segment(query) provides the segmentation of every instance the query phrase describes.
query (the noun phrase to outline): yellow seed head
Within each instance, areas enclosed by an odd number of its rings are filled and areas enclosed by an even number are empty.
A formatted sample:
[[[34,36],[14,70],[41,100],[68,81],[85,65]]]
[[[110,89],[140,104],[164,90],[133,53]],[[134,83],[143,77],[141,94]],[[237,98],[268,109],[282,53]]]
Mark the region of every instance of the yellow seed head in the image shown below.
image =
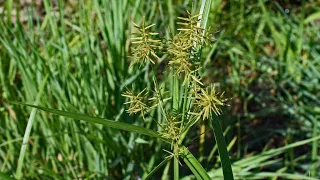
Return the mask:
[[[123,104],[129,104],[129,108],[126,110],[130,115],[135,114],[139,112],[141,112],[141,114],[144,120],[145,111],[146,112],[149,108],[149,106],[144,102],[147,94],[146,89],[145,89],[136,95],[132,92],[133,91],[128,90],[124,93],[121,95],[130,99],[131,100]]]
[[[157,40],[152,37],[156,35],[159,33],[154,33],[150,31],[150,28],[155,25],[154,24],[147,26],[145,26],[145,19],[143,18],[141,26],[134,24],[134,26],[138,29],[138,33],[133,33],[137,36],[132,38],[131,37],[132,43],[132,49],[131,47],[132,53],[132,58],[131,67],[135,64],[144,64],[148,62],[148,61],[152,63],[153,64],[160,59],[156,53],[156,50],[161,48],[160,45],[160,40]]]
[[[205,89],[199,87],[194,90],[193,89],[194,99],[195,101],[193,105],[194,107],[194,112],[189,113],[197,117],[196,121],[202,118],[203,120],[211,118],[214,112],[215,115],[220,115],[222,112],[221,108],[222,106],[226,106],[225,101],[226,103],[227,99],[223,98],[224,93],[219,94],[221,93],[216,92],[215,87],[216,86],[212,85]]]

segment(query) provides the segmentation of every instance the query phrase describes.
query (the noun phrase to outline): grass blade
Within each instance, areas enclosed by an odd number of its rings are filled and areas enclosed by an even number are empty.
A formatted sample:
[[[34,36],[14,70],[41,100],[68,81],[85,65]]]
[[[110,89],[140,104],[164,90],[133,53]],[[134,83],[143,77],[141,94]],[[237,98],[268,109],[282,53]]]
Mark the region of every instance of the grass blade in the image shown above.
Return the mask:
[[[22,170],[23,162],[26,151],[26,149],[28,144],[29,138],[31,131],[31,130],[35,116],[36,112],[36,108],[33,108],[29,117],[27,126],[25,132],[22,145],[21,148],[19,157],[18,162],[16,173],[16,178],[19,179],[22,177]],[[40,99],[42,95],[44,88],[48,78],[48,74],[42,82],[39,93],[38,94],[34,105],[40,104],[39,103]]]
[[[7,20],[8,24],[11,24],[12,22],[12,16],[13,10],[12,12],[13,8],[13,0],[7,0],[6,5],[5,3],[6,8],[5,6],[7,15]]]
[[[210,124],[213,130],[215,138],[218,148],[218,150],[221,161],[224,177],[224,179],[231,180],[233,180],[233,174],[229,157],[229,153],[228,152],[227,147],[223,134],[219,120],[216,118],[214,118]]]
[[[173,101],[173,110],[178,112],[179,106],[179,81],[177,76],[175,76],[173,80],[173,99],[172,97]],[[174,158],[174,180],[178,180],[179,178],[179,163],[177,158]]]
[[[184,145],[182,148],[182,157],[184,162],[186,163],[190,170],[191,170],[198,180],[209,180],[211,179],[204,168],[202,166],[192,154]]]
[[[26,104],[18,102],[10,102],[13,104],[22,105],[31,107],[35,108],[54,114],[66,117],[72,118],[76,120],[82,120],[90,123],[94,123],[103,125],[108,127],[126,131],[139,133],[145,135],[152,137],[158,138],[166,142],[171,142],[166,139],[163,138],[158,132],[142,127],[121,122],[103,119],[103,118],[88,116],[88,115],[70,112],[43,107],[29,104]]]
[[[317,153],[318,151],[319,141],[313,141],[312,144],[312,153],[311,158],[312,162],[311,171],[311,177],[317,177],[317,165],[316,161],[317,163],[317,158],[318,154]],[[318,122],[319,116],[316,116],[314,119],[314,123],[313,127],[314,125],[313,132],[313,137],[317,137],[319,133],[319,130],[317,124],[318,126]]]
[[[153,169],[144,179],[146,180],[150,178],[154,173],[166,163],[171,159],[169,158],[165,158],[162,162]]]
[[[212,0],[203,0],[201,4],[200,14],[199,18],[201,18],[201,20],[198,25],[199,26],[204,29],[206,29],[207,22],[209,17],[210,9],[212,2]]]
[[[172,0],[167,0],[168,11],[169,15],[169,19],[170,29],[173,31],[175,31],[174,17],[175,17],[174,9],[173,5]]]
[[[304,21],[305,24],[309,23],[318,19],[320,19],[320,11],[319,11],[317,12],[316,12],[308,16]]]

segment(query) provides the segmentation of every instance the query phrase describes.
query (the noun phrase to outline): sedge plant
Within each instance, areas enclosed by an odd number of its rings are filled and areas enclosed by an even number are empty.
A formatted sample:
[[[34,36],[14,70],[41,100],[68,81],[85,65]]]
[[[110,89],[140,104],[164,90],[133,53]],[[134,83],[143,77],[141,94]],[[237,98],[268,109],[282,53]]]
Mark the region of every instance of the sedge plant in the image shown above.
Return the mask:
[[[214,133],[220,156],[224,178],[233,180],[233,176],[227,148],[219,122],[215,117],[222,113],[221,108],[227,105],[223,93],[218,92],[214,85],[205,86],[201,78],[199,71],[201,67],[200,58],[202,47],[210,42],[210,33],[201,22],[204,7],[204,2],[199,14],[194,15],[187,11],[187,17],[178,17],[178,25],[177,34],[171,34],[170,39],[166,40],[157,39],[158,33],[150,31],[155,24],[147,25],[143,19],[140,25],[134,24],[137,30],[132,39],[131,69],[137,66],[151,66],[153,76],[153,88],[149,89],[145,88],[140,92],[136,92],[128,89],[121,94],[129,100],[125,104],[129,106],[127,110],[130,115],[139,113],[142,117],[142,119],[153,118],[150,112],[155,109],[159,109],[164,120],[163,122],[156,122],[159,127],[158,130],[154,130],[118,121],[104,119],[81,114],[47,108],[39,106],[27,104],[22,104],[55,114],[75,119],[83,120],[91,123],[100,124],[113,128],[138,133],[158,139],[169,144],[169,148],[164,150],[169,154],[164,160],[143,178],[148,179],[161,167],[171,160],[173,160],[174,166],[174,179],[179,179],[179,171],[182,161],[187,165],[197,179],[211,179],[206,171],[199,162],[188,149],[184,143],[184,139],[189,133],[190,129],[200,122],[209,121]],[[173,86],[170,90],[165,89],[156,76],[156,70],[154,65],[160,62],[160,54],[168,54],[167,70],[173,74]]]
[[[137,64],[141,66],[150,65],[153,73],[153,82],[154,87],[150,90],[144,89],[140,92],[134,93],[130,89],[121,95],[128,98],[128,102],[124,103],[129,105],[127,111],[130,115],[140,113],[144,121],[148,112],[154,109],[160,109],[162,117],[164,117],[165,123],[156,122],[160,127],[159,135],[170,142],[170,149],[164,151],[169,153],[165,161],[173,159],[174,163],[174,179],[179,179],[179,164],[181,165],[180,159],[184,159],[186,155],[186,149],[183,145],[184,139],[192,127],[200,121],[213,121],[212,117],[220,115],[222,111],[221,107],[226,106],[227,99],[223,97],[224,93],[217,92],[214,84],[206,87],[202,81],[199,73],[200,65],[200,53],[203,45],[207,44],[210,40],[210,34],[208,30],[199,26],[201,20],[200,15],[193,15],[187,10],[187,17],[178,17],[179,21],[177,24],[180,26],[176,35],[171,35],[170,40],[164,40],[156,39],[158,33],[152,32],[151,29],[155,24],[146,25],[143,18],[141,25],[134,24],[137,30],[132,39],[132,59],[130,68]],[[153,66],[160,60],[158,53],[159,51],[168,55],[167,70],[173,74],[173,86],[171,94],[167,91],[163,90],[164,84],[161,84],[156,77],[156,71]],[[232,179],[232,172],[220,126],[219,122],[214,122],[213,126],[216,138],[219,142],[224,144],[219,146],[219,152],[224,154],[225,171],[226,179]],[[194,173],[198,179],[206,179],[210,177],[205,173],[199,174],[197,169]],[[152,115],[148,115],[153,119]]]
[[[317,23],[318,12],[313,0],[306,1],[300,6],[291,6],[290,13],[284,13],[283,4],[276,1],[258,1],[249,3],[243,0],[230,2],[218,0],[213,2],[210,15],[221,29],[218,38],[207,57],[206,61],[201,63],[202,68],[215,63],[222,67],[230,67],[229,73],[222,73],[217,66],[211,75],[217,79],[221,78],[220,82],[224,89],[231,89],[233,95],[243,101],[243,110],[236,111],[237,123],[229,122],[231,126],[236,125],[237,155],[238,160],[233,163],[233,172],[236,179],[319,179],[317,157],[319,117],[318,101],[319,93],[317,80],[319,76],[317,38],[320,32]],[[29,15],[29,31],[24,31],[20,25],[12,27],[11,10],[15,9],[12,0],[7,0],[5,10],[9,20],[1,21],[1,39],[0,75],[4,105],[9,111],[14,112],[5,103],[7,99],[17,99],[31,103],[37,96],[41,96],[42,101],[35,104],[62,109],[75,109],[79,112],[92,113],[90,108],[96,109],[93,114],[108,117],[115,117],[114,113],[119,113],[122,106],[122,89],[135,80],[138,75],[147,71],[148,67],[127,79],[127,48],[126,39],[128,12],[131,19],[136,19],[140,11],[148,14],[145,27],[152,21],[166,23],[168,17],[171,30],[175,28],[174,4],[182,1],[97,1],[79,1],[80,13],[74,12],[79,19],[60,9],[60,16],[56,16],[56,10],[48,0],[43,1],[46,10],[44,21]],[[112,152],[127,146],[111,146],[122,141],[113,141],[112,136],[120,140],[124,131],[117,131],[106,128],[96,131],[95,125],[71,121],[71,118],[103,125],[107,127],[134,132],[130,134],[130,140],[139,133],[166,142],[157,144],[155,149],[166,143],[165,150],[169,152],[167,157],[150,172],[159,153],[154,153],[147,168],[145,178],[150,177],[164,165],[164,177],[170,166],[169,160],[175,161],[175,178],[180,167],[179,162],[188,165],[194,174],[183,178],[188,179],[200,178],[206,173],[213,179],[228,179],[216,165],[212,165],[216,149],[221,154],[216,163],[222,162],[222,166],[228,173],[228,163],[221,158],[229,156],[222,146],[215,146],[207,159],[208,167],[214,167],[201,172],[201,154],[196,160],[187,148],[188,137],[193,136],[192,132],[198,125],[208,121],[201,118],[194,124],[192,130],[185,131],[181,136],[178,132],[191,115],[195,116],[204,109],[187,111],[190,106],[189,101],[200,104],[201,91],[191,97],[193,91],[189,82],[182,86],[185,77],[182,69],[174,69],[179,61],[170,61],[171,72],[180,70],[176,83],[178,88],[166,89],[157,82],[153,88],[147,88],[139,96],[142,103],[143,112],[131,112],[141,114],[146,120],[150,120],[149,104],[151,110],[164,107],[168,114],[168,121],[174,121],[173,126],[167,126],[167,117],[157,117],[165,122],[160,123],[158,131],[123,123],[121,116],[117,116],[115,121],[41,107],[36,108],[70,118],[63,118],[55,119],[46,113],[42,112],[40,121],[34,120],[35,107],[31,112],[28,126],[33,128],[29,137],[27,127],[23,146],[21,133],[26,124],[22,122],[24,113],[17,109],[13,109],[17,115],[11,118],[5,110],[1,108],[2,141],[0,145],[1,163],[0,179],[13,179],[4,172],[19,178],[34,178],[41,170],[45,170],[40,178],[66,179],[88,177],[97,174],[97,178],[105,176],[114,177],[107,171],[116,171],[105,162],[114,163],[117,156],[122,156],[120,152]],[[223,144],[224,138],[219,132],[220,126],[213,112],[212,125],[218,144]],[[173,52],[168,52],[170,42],[165,49],[160,41],[152,43],[160,47],[151,49],[160,57],[159,50],[169,54],[168,60],[172,60]],[[71,160],[65,158],[61,161],[53,155],[62,151],[65,157],[76,152],[78,158]],[[286,137],[285,146],[274,149],[274,135],[282,140],[282,136]],[[251,127],[251,121],[257,122],[258,119],[266,122],[268,126]],[[150,67],[159,65],[159,59],[151,54]],[[259,146],[268,141],[261,153],[254,155],[249,150],[260,151]],[[38,88],[41,82],[45,82],[43,72],[50,75],[44,87]],[[174,153],[174,144],[177,140],[181,141],[178,153]],[[166,100],[157,103],[157,89]],[[170,140],[170,136],[164,135],[166,131],[174,132],[175,141]],[[205,13],[200,12],[201,20],[200,28],[206,17]],[[204,91],[210,91],[211,86],[206,87],[198,84]],[[98,43],[102,38],[106,44],[106,49]],[[218,54],[219,58],[212,62],[212,54]],[[250,108],[257,103],[263,105],[257,109]],[[228,116],[224,118],[225,126],[228,126]],[[139,94],[134,89],[129,96]],[[271,130],[269,122],[278,128]],[[312,153],[307,149],[312,141]],[[44,93],[47,97],[41,95],[41,88],[45,88]],[[140,167],[145,166],[146,162],[140,161]],[[185,90],[189,92],[188,96],[182,96]],[[101,155],[108,157],[99,162]],[[233,109],[238,109],[240,104],[236,103]],[[44,159],[49,159],[53,165],[48,164]],[[190,3],[199,1],[185,1],[184,5]],[[168,16],[162,12],[167,8]],[[162,88],[170,92],[163,94]],[[100,150],[95,149],[91,146],[99,146]],[[198,79],[202,82],[200,76],[192,76]],[[279,123],[286,125],[279,129]],[[28,145],[30,151],[23,151]],[[194,64],[196,72],[199,64]],[[128,156],[122,159],[137,158]],[[140,64],[139,58],[134,65]],[[142,64],[149,63],[147,58]],[[128,97],[127,105],[132,100]],[[173,96],[176,92],[181,96]],[[70,66],[77,68],[76,72]],[[112,103],[116,106],[106,106]],[[134,155],[140,155],[137,150]],[[143,121],[135,124],[142,125]],[[131,173],[125,172],[129,177]]]

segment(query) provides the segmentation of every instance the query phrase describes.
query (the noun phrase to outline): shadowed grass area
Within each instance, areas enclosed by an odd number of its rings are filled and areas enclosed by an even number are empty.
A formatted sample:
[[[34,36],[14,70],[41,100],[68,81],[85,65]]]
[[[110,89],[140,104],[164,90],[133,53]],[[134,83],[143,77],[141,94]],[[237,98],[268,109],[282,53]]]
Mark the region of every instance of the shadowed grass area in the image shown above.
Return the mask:
[[[225,91],[225,96],[231,98],[219,119],[228,147],[234,173],[235,179],[316,179],[320,177],[319,171],[320,83],[320,4],[316,1],[248,1],[241,0],[232,2],[213,0],[207,23],[216,38],[211,46],[203,49],[201,55],[201,72],[205,86],[213,82],[219,91]],[[151,70],[148,65],[138,68],[129,69],[131,52],[129,48],[131,33],[135,32],[132,22],[141,23],[144,16],[147,24],[157,24],[151,29],[159,32],[159,37],[170,38],[170,33],[167,28],[176,29],[176,16],[186,17],[186,8],[193,13],[199,12],[201,1],[164,0],[78,1],[53,1],[43,0],[42,3],[19,6],[12,0],[1,5],[0,39],[0,178],[16,177],[19,156],[31,109],[26,107],[10,105],[10,100],[31,104],[35,103],[44,79],[48,76],[38,103],[42,107],[56,109],[101,117],[155,130],[157,126],[152,116],[160,123],[165,122],[160,109],[153,110],[144,122],[139,115],[129,116],[125,111],[125,98],[120,95],[128,88],[137,92],[152,86]],[[41,111],[35,113],[21,171],[22,179],[106,179],[133,179],[146,176],[170,154],[162,150],[171,146],[159,143],[156,139],[134,133],[120,131],[97,124],[91,124],[80,121],[69,121],[64,117],[59,117]],[[207,171],[211,178],[223,179],[218,151],[209,122],[204,122],[205,130],[200,122],[193,127],[185,141],[189,150]],[[163,67],[169,61],[165,54],[155,66],[158,81],[165,83],[164,87],[171,95],[174,83],[169,72],[164,72]],[[173,180],[172,165],[165,160],[154,176]],[[191,178],[192,173],[184,162],[180,168],[180,177]]]

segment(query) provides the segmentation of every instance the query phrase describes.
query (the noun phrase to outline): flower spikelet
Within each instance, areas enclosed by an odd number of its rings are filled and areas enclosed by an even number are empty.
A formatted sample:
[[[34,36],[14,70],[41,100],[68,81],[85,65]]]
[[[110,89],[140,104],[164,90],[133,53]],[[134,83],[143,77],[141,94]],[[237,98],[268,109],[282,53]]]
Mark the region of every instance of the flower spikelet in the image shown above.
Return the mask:
[[[161,106],[163,108],[164,105],[162,104],[171,99],[171,97],[169,97],[165,98],[165,97],[169,92],[167,91],[161,92],[162,89],[164,89],[164,84],[160,85],[160,87],[159,88],[155,79],[153,79],[154,85],[154,91],[153,89],[154,96],[148,99],[151,105],[150,109],[154,109],[159,106]]]
[[[225,98],[223,98],[224,93],[220,93],[216,92],[215,87],[213,84],[205,89],[199,87],[194,90],[193,91],[195,101],[193,105],[194,107],[194,111],[189,114],[195,115],[197,119],[195,120],[197,121],[202,118],[203,120],[211,118],[214,112],[215,115],[219,115],[222,113],[221,106],[226,106],[225,102],[228,100]]]
[[[183,17],[177,17],[181,21],[177,23],[182,26],[179,30],[178,28],[179,33],[174,37],[173,36],[169,42],[168,52],[171,57],[169,63],[170,68],[174,69],[175,75],[183,75],[184,79],[183,84],[184,84],[190,80],[202,84],[200,80],[197,75],[197,71],[199,70],[198,65],[199,67],[199,62],[197,62],[198,54],[198,47],[202,45],[202,40],[206,39],[207,33],[205,33],[205,30],[197,25],[199,21],[199,15],[192,15],[187,11],[188,15],[187,19]]]
[[[162,128],[163,126],[164,128],[160,133],[164,138],[169,139],[172,141],[171,144],[171,148],[172,150],[173,146],[179,142],[179,136],[180,138],[179,130],[180,132],[179,126],[178,126],[181,122],[177,120],[177,117],[170,115],[168,115],[167,118],[167,122],[164,124],[162,124]]]
[[[180,32],[182,36],[188,40],[187,44],[191,44],[194,46],[198,44],[201,44],[201,42],[204,37],[203,34],[204,36],[205,29],[202,28],[198,26],[198,22],[201,20],[199,18],[200,14],[196,15],[193,15],[188,11],[187,10],[188,18],[180,17],[177,18],[180,20],[182,20],[176,24],[178,24],[182,26],[182,27],[178,29]]]
[[[141,112],[141,114],[144,120],[145,111],[149,110],[149,106],[144,102],[148,93],[146,90],[145,88],[144,90],[139,93],[136,96],[132,91],[128,90],[124,93],[121,95],[130,99],[131,100],[123,104],[128,104],[130,105],[128,109],[126,110],[130,115],[135,114],[139,112]]]
[[[154,26],[156,24],[154,24],[147,26],[145,24],[145,20],[144,17],[140,26],[134,23],[134,26],[138,29],[138,33],[132,33],[136,35],[136,37],[131,38],[132,42],[132,48],[131,48],[133,55],[133,59],[131,63],[131,67],[135,64],[140,63],[138,64],[143,64],[149,61],[153,64],[155,64],[155,60],[156,61],[160,59],[156,53],[156,50],[161,48],[160,44],[160,40],[157,40],[152,37],[159,34],[157,33],[152,32],[151,33],[150,28]]]

